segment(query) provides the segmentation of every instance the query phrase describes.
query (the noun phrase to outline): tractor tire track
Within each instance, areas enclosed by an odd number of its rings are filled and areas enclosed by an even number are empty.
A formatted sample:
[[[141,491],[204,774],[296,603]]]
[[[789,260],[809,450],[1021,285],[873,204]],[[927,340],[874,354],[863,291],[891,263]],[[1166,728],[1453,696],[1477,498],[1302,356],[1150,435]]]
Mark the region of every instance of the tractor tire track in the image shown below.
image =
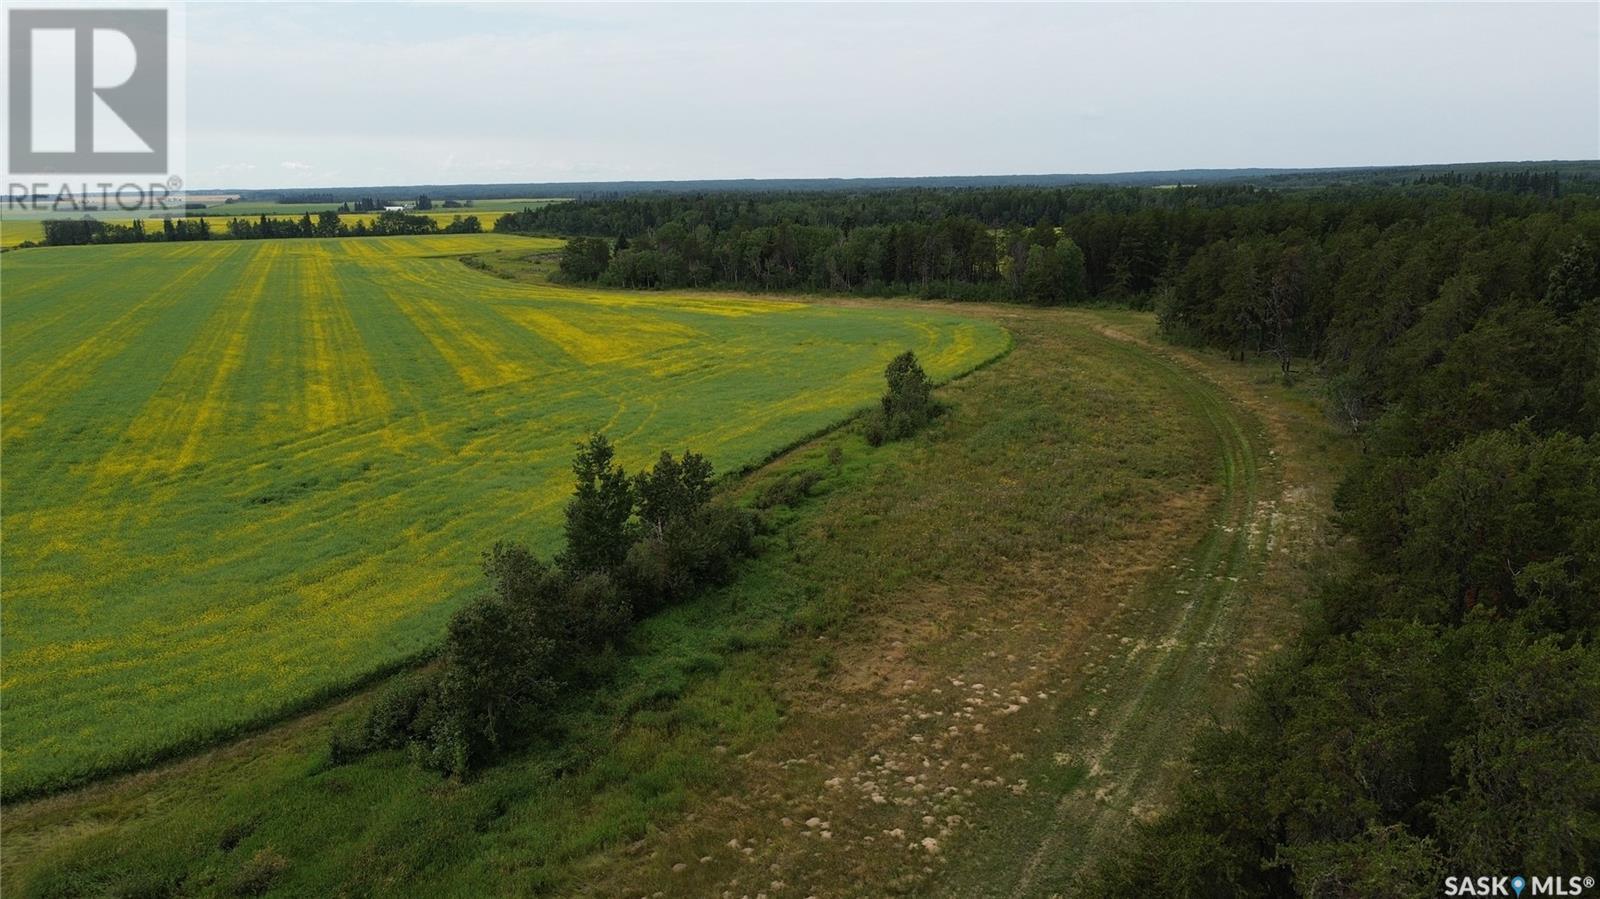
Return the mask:
[[[1061,710],[1073,721],[1090,727],[1057,749],[1083,766],[1087,776],[1057,802],[1052,820],[1006,895],[1029,896],[1047,892],[1046,885],[1066,882],[1118,832],[1157,801],[1174,765],[1182,760],[1204,715],[1209,689],[1253,577],[1262,572],[1272,505],[1261,500],[1273,487],[1260,424],[1216,385],[1114,332],[1102,331],[1128,362],[1167,382],[1209,432],[1217,448],[1220,492],[1211,527],[1176,564],[1178,570],[1147,587],[1144,620],[1129,627],[1114,627],[1109,633],[1135,637],[1128,652],[1095,652],[1112,661],[1097,668],[1076,699]]]

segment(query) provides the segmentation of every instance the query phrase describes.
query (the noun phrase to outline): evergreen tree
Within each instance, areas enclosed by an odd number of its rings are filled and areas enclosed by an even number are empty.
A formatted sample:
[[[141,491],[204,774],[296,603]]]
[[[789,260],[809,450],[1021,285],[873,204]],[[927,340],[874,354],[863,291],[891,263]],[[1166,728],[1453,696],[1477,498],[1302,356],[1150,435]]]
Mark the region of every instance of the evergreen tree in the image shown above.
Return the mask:
[[[558,559],[559,566],[574,575],[615,570],[626,555],[633,535],[630,525],[634,504],[633,483],[621,467],[613,464],[614,449],[604,435],[597,432],[585,444],[580,444],[572,466],[576,481],[574,495],[565,508],[565,529],[566,547]]]

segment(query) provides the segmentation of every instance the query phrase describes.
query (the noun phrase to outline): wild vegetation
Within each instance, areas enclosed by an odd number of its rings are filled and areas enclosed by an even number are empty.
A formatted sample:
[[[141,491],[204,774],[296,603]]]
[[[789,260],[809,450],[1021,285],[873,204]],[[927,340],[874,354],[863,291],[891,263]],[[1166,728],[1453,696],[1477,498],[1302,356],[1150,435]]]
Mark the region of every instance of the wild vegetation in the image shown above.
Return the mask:
[[[601,427],[641,455],[646,445],[693,446],[724,471],[738,470],[874,401],[883,364],[909,346],[935,378],[952,376],[1004,350],[1006,335],[994,325],[911,309],[830,309],[770,300],[619,294],[504,281],[461,266],[460,254],[558,246],[492,234],[350,240],[239,241],[54,248],[6,253],[3,315],[4,515],[5,794],[8,799],[157,760],[287,714],[434,650],[452,613],[476,583],[474,554],[512,532],[541,554],[554,549],[560,530],[567,450],[573,434]]]

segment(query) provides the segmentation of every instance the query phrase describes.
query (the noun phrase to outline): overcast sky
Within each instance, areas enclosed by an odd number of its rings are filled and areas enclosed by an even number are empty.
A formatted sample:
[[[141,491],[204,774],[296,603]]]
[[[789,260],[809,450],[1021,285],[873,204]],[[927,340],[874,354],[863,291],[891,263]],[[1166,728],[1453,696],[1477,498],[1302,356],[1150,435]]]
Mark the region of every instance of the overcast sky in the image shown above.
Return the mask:
[[[1101,5],[648,5],[191,5],[188,12],[188,183],[199,188],[534,181],[1106,172],[1197,167],[1295,167],[1600,157],[1600,3],[1559,4]]]

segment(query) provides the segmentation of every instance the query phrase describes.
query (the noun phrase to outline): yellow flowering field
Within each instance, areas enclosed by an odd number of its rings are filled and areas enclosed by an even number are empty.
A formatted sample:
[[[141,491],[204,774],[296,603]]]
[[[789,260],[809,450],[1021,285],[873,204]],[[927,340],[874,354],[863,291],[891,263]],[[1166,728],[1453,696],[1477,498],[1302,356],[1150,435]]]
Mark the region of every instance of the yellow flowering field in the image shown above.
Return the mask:
[[[464,266],[461,253],[557,244],[490,234],[333,240],[231,241],[27,249],[0,255],[0,491],[3,640],[4,795],[22,796],[143,764],[283,715],[417,656],[438,641],[449,613],[477,583],[477,555],[497,538],[520,538],[548,551],[555,543],[574,441],[595,428],[610,434],[631,469],[662,449],[703,451],[723,471],[740,468],[874,400],[890,357],[913,348],[935,377],[951,376],[1001,352],[1009,339],[998,326],[907,306],[851,308],[772,300],[582,290],[502,280]]]

